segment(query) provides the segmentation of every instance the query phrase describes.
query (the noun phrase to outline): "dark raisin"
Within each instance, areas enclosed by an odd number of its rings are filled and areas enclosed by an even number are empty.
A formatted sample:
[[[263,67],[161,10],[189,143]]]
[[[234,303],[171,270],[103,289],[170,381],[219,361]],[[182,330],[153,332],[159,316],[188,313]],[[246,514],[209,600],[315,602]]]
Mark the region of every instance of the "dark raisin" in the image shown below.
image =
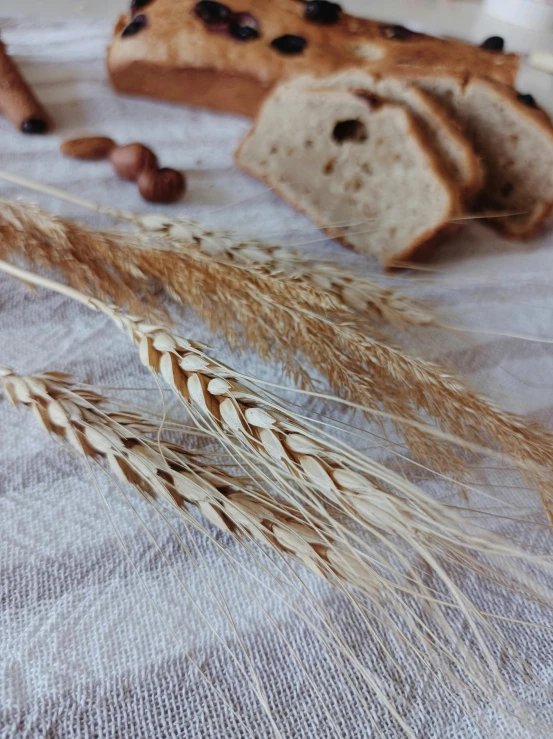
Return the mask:
[[[387,38],[395,40],[405,40],[415,35],[413,31],[403,26],[399,25],[389,25],[382,27],[383,35]]]
[[[294,55],[301,54],[307,46],[307,40],[301,36],[286,34],[275,39],[271,42],[271,46],[282,54],[289,55]]]
[[[126,28],[122,32],[122,37],[127,37],[132,36],[136,34],[146,27],[148,23],[146,15],[141,14],[136,16]]]
[[[21,123],[20,129],[23,133],[28,134],[43,134],[47,132],[48,126],[47,122],[45,120],[37,118],[28,118]]]
[[[527,94],[519,93],[517,97],[520,102],[529,107],[534,108],[538,108],[537,103],[535,99],[532,94]]]
[[[309,21],[324,25],[329,25],[336,24],[338,21],[342,10],[341,6],[336,3],[325,0],[311,0],[306,3],[305,18]]]
[[[501,191],[501,193],[504,198],[508,198],[512,193],[514,189],[514,188],[513,184],[508,182],[503,187]]]
[[[131,13],[134,13],[145,7],[150,4],[153,0],[132,0],[131,3],[130,7]]]
[[[229,32],[232,37],[242,41],[254,40],[260,36],[259,30],[259,24],[254,15],[244,12],[234,14],[229,27]]]
[[[505,43],[503,38],[499,36],[493,36],[488,38],[481,44],[481,48],[486,50],[500,52],[504,50]]]
[[[362,142],[366,141],[368,137],[366,126],[360,120],[351,119],[336,123],[333,132],[333,137],[336,142],[341,144],[347,141]]]
[[[225,27],[230,23],[232,16],[232,11],[224,4],[210,0],[200,0],[193,9],[195,13],[207,26],[218,26]]]

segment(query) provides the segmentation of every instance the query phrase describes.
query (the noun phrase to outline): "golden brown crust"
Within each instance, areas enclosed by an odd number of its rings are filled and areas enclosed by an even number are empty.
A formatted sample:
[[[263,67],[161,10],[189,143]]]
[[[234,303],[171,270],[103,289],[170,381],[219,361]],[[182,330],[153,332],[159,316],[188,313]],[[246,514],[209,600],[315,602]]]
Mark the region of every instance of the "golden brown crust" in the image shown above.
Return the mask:
[[[513,240],[520,241],[525,241],[537,235],[542,229],[553,212],[553,202],[542,203],[535,208],[533,212],[526,217],[519,225],[515,217],[510,217],[502,222],[501,219],[495,219],[499,222],[495,226],[500,233]],[[494,225],[492,219],[488,222]]]
[[[550,200],[537,202],[531,212],[524,216],[511,216],[504,219],[500,218],[490,219],[489,223],[501,233],[514,240],[527,240],[536,235],[542,228],[553,212],[553,196]],[[477,82],[486,86],[511,104],[521,118],[526,120],[539,128],[547,138],[552,152],[553,150],[553,123],[545,111],[538,107],[531,107],[521,102],[516,91],[510,87],[490,79],[482,79]],[[472,77],[468,84],[476,82]]]
[[[545,132],[553,135],[553,124],[550,118],[542,108],[538,107],[532,107],[522,102],[519,98],[519,93],[513,88],[489,77],[478,77],[470,75],[465,85],[467,86],[476,82],[492,89],[514,106],[522,117],[536,124]]]
[[[425,87],[425,79],[435,86],[444,81],[453,91],[456,85],[460,96],[470,95],[472,89],[487,89],[499,101],[508,105],[517,121],[521,124],[527,123],[539,130],[543,136],[539,149],[548,159],[553,158],[553,123],[545,111],[538,107],[529,106],[519,99],[519,93],[512,87],[490,78],[471,74],[437,75],[425,70],[412,70],[402,73],[402,77]],[[550,187],[551,196],[540,200],[538,194],[526,213],[508,214],[521,209],[514,203],[511,208],[504,202],[493,195],[493,178],[485,184],[478,206],[483,212],[505,210],[505,216],[488,218],[488,224],[508,238],[519,240],[530,239],[540,230],[553,211],[553,181]],[[472,136],[468,125],[464,129],[469,139],[472,139],[477,149],[480,124],[475,128]],[[507,137],[512,134],[498,130],[494,135]],[[440,102],[447,104],[447,98],[439,94]],[[458,115],[462,118],[462,109],[458,105]],[[536,146],[535,142],[529,141],[529,146]],[[489,167],[489,175],[494,167]]]
[[[179,103],[185,98],[187,105],[241,115],[251,118],[255,117],[270,88],[249,77],[225,74],[225,85],[221,87],[221,72],[211,69],[170,70],[162,67],[155,67],[145,62],[137,62],[128,67],[110,71],[111,81],[116,90],[129,94],[143,95]]]
[[[460,227],[459,223],[454,223],[455,219],[462,215],[464,211],[461,194],[459,189],[449,176],[442,161],[415,120],[410,116],[410,133],[417,141],[435,175],[440,179],[444,188],[449,192],[449,210],[441,224],[421,235],[402,253],[387,261],[384,265],[386,269],[396,269],[398,264],[427,260],[448,235],[455,233]]]
[[[449,115],[442,105],[429,94],[422,90],[418,91],[425,96],[427,105],[433,112],[434,116],[441,121],[441,125],[447,129],[450,138],[454,140],[457,147],[463,151],[464,156],[467,166],[467,170],[471,173],[464,185],[462,195],[463,200],[466,205],[470,205],[479,192],[481,191],[484,184],[485,176],[484,166],[482,160],[477,154],[458,123]],[[429,142],[431,146],[433,142]]]
[[[510,84],[514,82],[520,61],[518,56],[493,53],[459,41],[442,40],[419,34],[400,39],[389,38],[392,26],[343,14],[339,22],[331,26],[318,25],[304,20],[305,4],[291,0],[242,0],[239,4],[229,3],[234,10],[251,13],[260,21],[261,37],[255,41],[240,42],[223,33],[210,32],[193,11],[197,0],[155,0],[143,9],[149,24],[134,36],[122,37],[122,33],[132,16],[123,16],[119,19],[108,54],[108,67],[117,89],[123,92],[137,92],[190,104],[203,104],[199,82],[178,88],[188,70],[208,70],[210,79],[210,95],[206,96],[208,107],[254,115],[258,107],[256,95],[265,94],[276,83],[304,73],[327,74],[354,65],[377,71],[416,68],[450,71],[471,69]],[[304,52],[296,56],[286,56],[272,48],[270,41],[285,34],[297,34],[309,42]],[[231,94],[224,92],[229,80],[250,80],[250,94],[245,82],[239,86],[243,90],[240,103],[233,103]],[[148,84],[141,89],[137,69],[148,76]],[[217,79],[221,101],[217,103]],[[152,83],[156,73],[159,77],[157,84]]]

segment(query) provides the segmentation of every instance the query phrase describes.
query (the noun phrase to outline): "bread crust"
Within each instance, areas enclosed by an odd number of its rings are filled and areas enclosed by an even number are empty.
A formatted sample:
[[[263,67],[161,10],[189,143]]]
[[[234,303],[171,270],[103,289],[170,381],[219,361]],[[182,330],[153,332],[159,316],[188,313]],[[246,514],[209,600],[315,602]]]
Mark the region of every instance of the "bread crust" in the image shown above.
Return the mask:
[[[108,70],[114,85],[120,92],[139,93],[173,101],[253,116],[258,112],[260,100],[276,83],[305,73],[326,74],[355,65],[375,71],[416,68],[451,71],[470,68],[510,84],[514,82],[520,61],[517,55],[498,54],[458,41],[438,39],[416,33],[402,40],[386,38],[393,26],[370,20],[355,18],[344,13],[336,25],[326,26],[304,20],[305,4],[291,0],[243,0],[232,9],[253,14],[260,21],[261,37],[255,41],[240,42],[223,33],[212,33],[194,13],[195,0],[154,0],[143,11],[147,18],[147,26],[134,36],[122,37],[122,31],[132,19],[130,15],[120,16],[108,53]],[[297,34],[307,39],[305,52],[296,56],[284,56],[270,46],[271,40],[285,34]],[[229,84],[238,90],[238,100],[234,101],[227,89]],[[202,96],[202,85],[207,81],[210,93]],[[189,71],[191,83],[182,85]]]
[[[459,125],[437,100],[423,90],[418,90],[424,96],[427,107],[432,111],[434,116],[438,119],[458,148],[462,151],[465,164],[466,179],[462,188],[462,197],[464,202],[468,207],[483,188],[485,177],[484,165],[481,158],[476,152]],[[429,145],[434,146],[430,140]]]
[[[230,113],[251,118],[256,116],[271,87],[262,85],[259,81],[245,76],[225,74],[223,86],[221,82],[221,72],[211,69],[191,69],[169,70],[143,62],[136,62],[125,68],[111,70],[110,77],[115,90],[126,94],[141,95],[182,104],[184,97],[188,105],[200,108],[205,108],[218,112]]]
[[[423,260],[429,258],[446,237],[458,231],[460,224],[456,220],[464,212],[459,188],[451,179],[446,170],[443,162],[429,143],[424,133],[412,114],[403,108],[403,112],[408,121],[407,135],[413,137],[426,160],[427,164],[446,192],[448,200],[448,205],[442,221],[419,236],[401,252],[383,261],[384,269],[393,270],[401,267],[403,263]],[[281,186],[250,168],[241,156],[250,139],[256,134],[256,124],[252,130],[248,132],[235,153],[235,162],[240,169],[264,183],[277,195],[295,209],[308,215],[322,231],[348,248],[356,249],[343,232],[328,226],[310,212],[302,208],[297,198],[291,198]],[[263,115],[263,108],[272,103],[270,98],[263,105],[259,115]],[[278,96],[278,87],[274,94]]]

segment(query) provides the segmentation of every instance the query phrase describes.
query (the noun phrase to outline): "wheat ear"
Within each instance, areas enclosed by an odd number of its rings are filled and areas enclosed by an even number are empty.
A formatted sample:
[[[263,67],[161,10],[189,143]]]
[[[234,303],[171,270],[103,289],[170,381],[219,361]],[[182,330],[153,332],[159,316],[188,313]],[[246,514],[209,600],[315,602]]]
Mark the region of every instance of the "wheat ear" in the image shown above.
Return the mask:
[[[464,689],[465,685],[451,669],[452,658],[444,637],[454,638],[454,634],[437,608],[429,606],[428,610],[436,620],[430,644],[425,628],[411,612],[407,601],[394,599],[390,583],[374,565],[379,556],[373,545],[369,564],[349,546],[341,549],[325,531],[324,523],[306,524],[298,509],[271,498],[249,478],[237,478],[211,465],[199,463],[196,457],[181,446],[160,439],[159,428],[141,415],[131,411],[109,410],[104,395],[73,385],[68,376],[55,371],[31,376],[17,376],[8,368],[0,367],[0,377],[5,393],[14,404],[29,407],[44,429],[68,444],[81,455],[104,461],[120,480],[131,484],[150,501],[165,500],[182,512],[190,506],[198,508],[210,522],[240,538],[246,536],[300,561],[316,573],[334,582],[352,586],[370,595],[380,619],[386,620],[386,609],[391,608],[411,629],[447,677]],[[413,513],[390,498],[379,500],[374,494],[369,504],[375,527],[392,537],[402,536],[402,526]],[[476,693],[485,694],[487,676],[469,654],[460,649],[467,662],[464,667]],[[423,521],[419,515],[417,525],[421,529],[417,543],[423,549],[439,531],[425,536],[422,531]],[[409,590],[419,582],[412,575],[397,584]],[[486,547],[483,541],[473,540],[480,550]],[[418,645],[410,645],[421,659]],[[392,631],[399,627],[392,620],[389,625]],[[450,551],[461,554],[455,543]],[[421,595],[429,597],[430,593],[421,588]],[[430,559],[439,572],[438,561]],[[496,553],[507,554],[501,546]],[[439,519],[425,522],[436,525]]]
[[[0,367],[0,377],[6,394],[14,404],[28,406],[46,431],[64,440],[82,455],[105,460],[118,478],[133,485],[152,500],[165,500],[180,509],[190,506],[197,507],[207,519],[221,529],[238,536],[244,535],[297,559],[319,575],[337,578],[350,585],[358,587],[362,584],[364,566],[362,560],[356,561],[352,554],[340,550],[324,530],[324,524],[307,525],[302,514],[291,506],[272,498],[249,477],[235,477],[212,465],[198,462],[197,457],[182,446],[157,438],[159,428],[139,414],[128,410],[111,412],[103,407],[108,403],[103,395],[74,385],[66,374],[51,372],[30,376],[18,376],[8,368]]]
[[[294,281],[265,277],[260,281],[257,269],[228,267],[184,244],[175,252],[171,249],[173,242],[162,245],[125,233],[92,231],[22,205],[3,204],[0,222],[0,254],[22,254],[32,262],[61,269],[73,287],[136,310],[141,301],[154,301],[151,283],[161,286],[174,297],[193,306],[215,330],[222,330],[231,343],[237,343],[241,330],[248,343],[266,360],[276,355],[296,377],[309,384],[310,374],[295,354],[302,353],[314,367],[327,376],[335,392],[361,405],[374,409],[382,408],[396,418],[396,424],[418,457],[451,470],[455,459],[451,451],[423,432],[420,426],[404,421],[419,421],[421,409],[435,419],[443,430],[466,441],[501,449],[515,459],[553,469],[553,436],[548,432],[500,409],[465,385],[447,370],[395,348],[358,330],[343,313],[332,313],[332,301],[321,311],[314,310],[312,289],[301,285],[295,292]],[[544,490],[544,502],[549,505],[545,482],[540,480]]]
[[[376,316],[398,328],[436,325],[436,320],[432,314],[397,290],[383,286],[374,280],[362,278],[330,261],[308,259],[295,250],[257,240],[240,241],[236,235],[226,230],[211,229],[193,221],[150,215],[130,217],[121,211],[119,218],[130,222],[144,232],[162,236],[178,251],[195,247],[211,257],[229,266],[238,266],[253,269],[273,279],[280,279],[312,290],[319,295],[319,308],[325,309],[323,297],[326,293],[334,298],[336,307],[347,313],[351,310],[363,316]]]
[[[229,231],[212,229],[187,219],[172,219],[165,216],[138,216],[134,213],[100,205],[55,188],[0,169],[0,179],[67,201],[89,210],[105,214],[119,221],[125,221],[144,231],[160,233],[171,242],[185,245],[212,257],[217,257],[229,266],[241,266],[257,270],[259,276],[294,282],[297,288],[312,293],[318,308],[324,309],[329,303],[343,310],[381,318],[392,325],[399,327],[436,325],[436,320],[430,311],[393,289],[384,287],[374,280],[365,279],[331,262],[324,262],[307,259],[296,251],[257,240],[241,240]]]

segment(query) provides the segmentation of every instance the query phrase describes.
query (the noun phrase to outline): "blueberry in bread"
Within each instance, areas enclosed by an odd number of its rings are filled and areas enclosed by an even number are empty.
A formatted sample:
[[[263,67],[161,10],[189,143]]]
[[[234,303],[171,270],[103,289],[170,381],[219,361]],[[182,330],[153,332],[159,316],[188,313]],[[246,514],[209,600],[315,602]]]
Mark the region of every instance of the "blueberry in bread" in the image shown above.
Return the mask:
[[[147,95],[206,108],[255,116],[263,99],[276,83],[304,74],[323,75],[354,66],[383,70],[420,68],[449,73],[470,70],[513,85],[519,64],[519,57],[457,41],[440,39],[413,32],[403,26],[356,18],[342,11],[338,4],[327,0],[227,0],[223,3],[212,0],[132,0],[131,11],[119,19],[108,55],[108,66],[113,85],[121,92]]]
[[[262,180],[290,204],[305,213],[331,236],[363,253],[376,257],[387,267],[415,259],[434,244],[437,236],[445,233],[461,209],[458,193],[413,117],[404,106],[387,102],[370,92],[296,89],[284,84],[266,100],[252,130],[239,147],[236,157],[237,164],[245,171]]]

